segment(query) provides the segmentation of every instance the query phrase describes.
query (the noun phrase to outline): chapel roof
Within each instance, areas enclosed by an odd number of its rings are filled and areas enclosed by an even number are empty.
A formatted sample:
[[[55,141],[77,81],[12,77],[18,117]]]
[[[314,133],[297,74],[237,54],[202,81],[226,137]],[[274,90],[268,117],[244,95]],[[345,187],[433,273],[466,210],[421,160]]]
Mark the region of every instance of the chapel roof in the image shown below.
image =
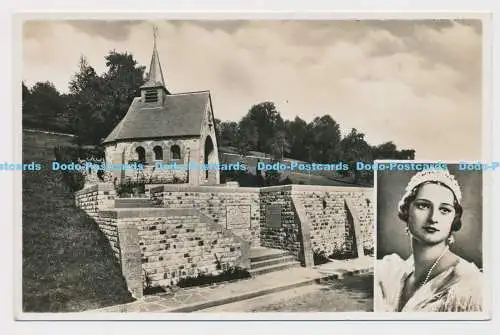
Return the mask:
[[[194,92],[166,95],[162,105],[153,106],[142,101],[140,97],[135,97],[125,116],[103,142],[104,143],[127,140],[134,140],[152,138],[159,138],[195,136],[200,136],[201,132],[201,125],[206,110],[211,103],[210,95],[209,91]]]

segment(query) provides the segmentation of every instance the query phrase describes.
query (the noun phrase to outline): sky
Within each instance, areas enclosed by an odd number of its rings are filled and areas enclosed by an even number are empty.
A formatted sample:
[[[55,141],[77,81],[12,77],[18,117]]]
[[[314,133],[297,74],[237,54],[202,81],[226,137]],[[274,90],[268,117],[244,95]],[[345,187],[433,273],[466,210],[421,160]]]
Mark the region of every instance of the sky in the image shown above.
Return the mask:
[[[23,28],[23,63],[22,80],[30,87],[38,81],[51,81],[60,92],[67,92],[69,82],[78,70],[79,59],[83,55],[99,74],[105,71],[104,56],[112,50],[131,53],[140,65],[149,66],[153,43],[153,25],[158,27],[157,46],[167,88],[173,93],[210,90],[215,116],[223,121],[238,121],[255,104],[265,101],[273,101],[283,118],[291,120],[298,116],[308,122],[327,113],[339,124],[344,135],[355,127],[372,146],[393,140],[398,149],[416,149],[416,159],[451,160],[481,160],[482,92],[482,28],[480,20],[338,20],[320,21],[316,20],[188,21],[105,21],[101,20],[75,21],[25,21]]]

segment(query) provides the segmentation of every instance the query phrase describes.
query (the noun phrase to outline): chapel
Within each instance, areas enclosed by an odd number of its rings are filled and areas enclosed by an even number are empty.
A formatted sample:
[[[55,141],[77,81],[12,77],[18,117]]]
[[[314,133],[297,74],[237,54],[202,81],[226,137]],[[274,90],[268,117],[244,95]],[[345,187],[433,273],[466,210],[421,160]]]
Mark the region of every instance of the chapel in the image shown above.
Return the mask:
[[[155,34],[152,56],[148,74],[144,85],[140,87],[140,95],[133,100],[125,116],[102,142],[105,150],[105,159],[107,164],[127,164],[132,161],[143,163],[145,167],[144,176],[152,183],[183,183],[193,185],[214,185],[220,183],[219,169],[211,169],[205,170],[199,167],[208,164],[212,166],[219,164],[219,158],[211,96],[209,90],[183,93],[172,93],[166,86],[158,53]],[[127,179],[132,180],[137,177],[137,171],[127,171],[112,171],[115,182],[123,182]],[[176,165],[175,169],[167,168]]]

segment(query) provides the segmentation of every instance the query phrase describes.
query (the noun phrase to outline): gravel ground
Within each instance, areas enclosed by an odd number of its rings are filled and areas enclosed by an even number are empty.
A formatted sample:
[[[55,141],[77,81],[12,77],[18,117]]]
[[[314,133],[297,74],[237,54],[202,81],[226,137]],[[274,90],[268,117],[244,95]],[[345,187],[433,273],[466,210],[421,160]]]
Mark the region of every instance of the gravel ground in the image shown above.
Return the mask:
[[[306,286],[238,302],[206,309],[199,312],[332,312],[355,311],[373,311],[373,274],[365,274],[345,278],[342,280],[333,280],[320,284]]]

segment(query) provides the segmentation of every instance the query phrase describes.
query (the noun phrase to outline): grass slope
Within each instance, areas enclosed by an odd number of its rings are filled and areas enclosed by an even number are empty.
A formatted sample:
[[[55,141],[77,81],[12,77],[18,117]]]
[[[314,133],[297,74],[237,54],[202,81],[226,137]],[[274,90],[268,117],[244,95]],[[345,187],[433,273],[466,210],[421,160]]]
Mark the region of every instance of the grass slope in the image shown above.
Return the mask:
[[[73,312],[99,308],[111,305],[133,301],[133,299],[128,291],[118,263],[106,239],[92,219],[74,205],[74,195],[63,185],[61,173],[45,169],[41,171],[23,173],[23,223],[23,311],[28,312]],[[35,156],[30,158],[40,162]],[[47,151],[42,156],[47,157]],[[24,153],[32,151],[28,149]]]

